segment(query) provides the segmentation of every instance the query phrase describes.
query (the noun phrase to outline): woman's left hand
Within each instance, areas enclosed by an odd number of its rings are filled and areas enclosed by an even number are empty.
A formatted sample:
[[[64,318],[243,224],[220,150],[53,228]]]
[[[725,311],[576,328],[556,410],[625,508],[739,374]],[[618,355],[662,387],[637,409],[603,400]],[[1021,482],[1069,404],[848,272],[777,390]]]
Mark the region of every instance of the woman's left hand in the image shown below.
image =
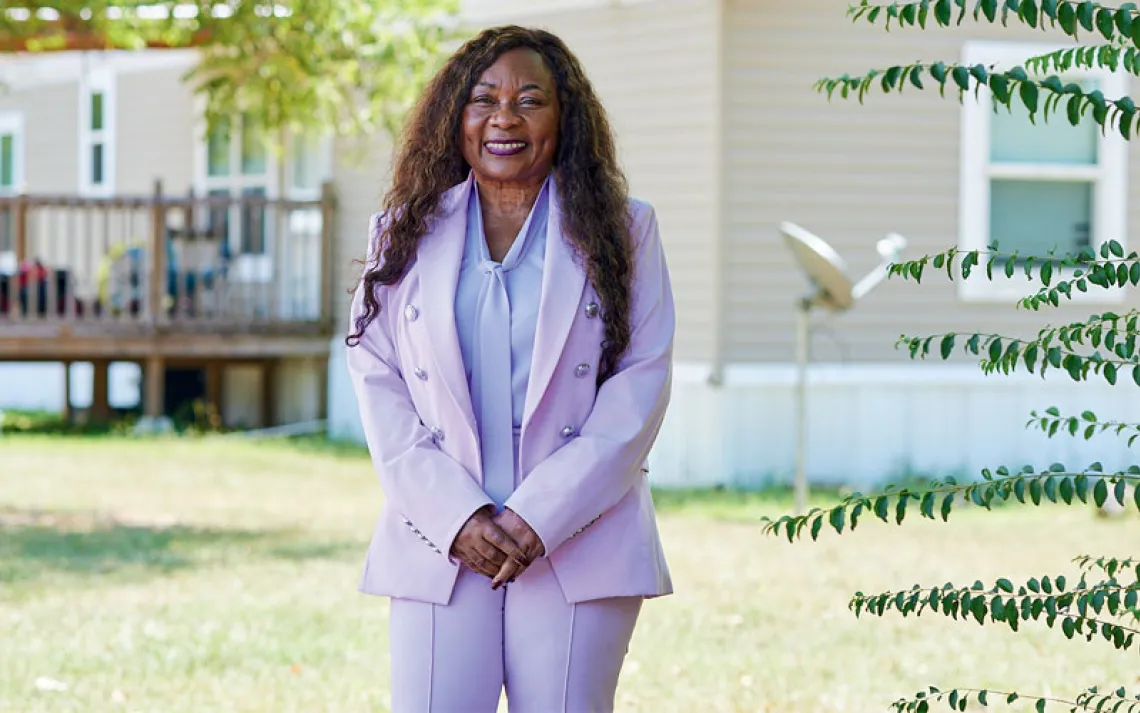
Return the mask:
[[[544,555],[545,550],[541,539],[525,520],[508,508],[504,510],[493,518],[494,522],[508,535],[515,541],[530,563]],[[527,568],[509,557],[503,564],[499,572],[492,581],[492,589],[496,589],[505,583],[513,582]]]

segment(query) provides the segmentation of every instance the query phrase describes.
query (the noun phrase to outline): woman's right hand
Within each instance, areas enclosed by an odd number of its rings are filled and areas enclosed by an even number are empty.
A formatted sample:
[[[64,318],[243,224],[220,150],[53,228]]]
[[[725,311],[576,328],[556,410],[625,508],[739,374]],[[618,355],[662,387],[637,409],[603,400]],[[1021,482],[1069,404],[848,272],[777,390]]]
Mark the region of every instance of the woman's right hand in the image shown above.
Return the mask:
[[[493,521],[493,510],[488,506],[476,511],[467,521],[456,536],[451,548],[451,555],[474,571],[491,579],[495,577],[508,557],[524,568],[529,566],[530,562],[518,545],[509,535]]]

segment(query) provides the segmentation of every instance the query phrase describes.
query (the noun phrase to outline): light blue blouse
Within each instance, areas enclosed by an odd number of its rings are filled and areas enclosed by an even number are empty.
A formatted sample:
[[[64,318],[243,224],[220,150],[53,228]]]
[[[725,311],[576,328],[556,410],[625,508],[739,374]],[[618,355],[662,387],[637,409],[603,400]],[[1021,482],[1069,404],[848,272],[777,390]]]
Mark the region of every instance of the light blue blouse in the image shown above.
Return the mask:
[[[521,423],[530,371],[542,284],[549,205],[550,177],[544,184],[525,222],[501,264],[509,306],[510,340],[510,394],[482,394],[483,389],[473,388],[474,351],[477,347],[477,329],[485,299],[485,282],[494,278],[484,269],[484,263],[491,261],[485,234],[477,184],[473,183],[469,201],[466,239],[457,285],[455,308],[456,326],[469,389],[472,393],[474,414],[492,413],[502,417],[501,409],[509,409],[516,438]],[[514,486],[502,482],[498,498],[486,482],[490,474],[485,474],[485,488],[498,505]]]

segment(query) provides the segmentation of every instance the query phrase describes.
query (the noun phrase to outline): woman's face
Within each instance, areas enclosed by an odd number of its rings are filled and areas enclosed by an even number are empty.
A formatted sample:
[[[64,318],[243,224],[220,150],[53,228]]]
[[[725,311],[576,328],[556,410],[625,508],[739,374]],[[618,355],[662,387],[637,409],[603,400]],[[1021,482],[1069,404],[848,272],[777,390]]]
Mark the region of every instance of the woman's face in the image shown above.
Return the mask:
[[[560,112],[554,78],[539,54],[528,48],[520,48],[503,53],[480,77],[473,88],[463,111],[462,124],[462,154],[479,181],[515,184],[527,184],[542,181],[552,168],[557,146]]]

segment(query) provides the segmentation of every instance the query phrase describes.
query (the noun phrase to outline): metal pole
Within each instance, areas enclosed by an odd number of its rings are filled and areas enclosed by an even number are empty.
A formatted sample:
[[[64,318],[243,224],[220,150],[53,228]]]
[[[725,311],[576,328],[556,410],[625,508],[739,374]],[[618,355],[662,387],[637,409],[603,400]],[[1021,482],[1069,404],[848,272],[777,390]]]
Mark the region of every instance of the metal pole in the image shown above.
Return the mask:
[[[795,388],[796,458],[796,468],[794,481],[795,499],[795,510],[797,515],[804,515],[807,510],[808,486],[805,467],[806,419],[806,391],[807,369],[810,358],[810,320],[811,300],[807,298],[799,300],[797,310],[797,342],[796,346],[797,372]]]

